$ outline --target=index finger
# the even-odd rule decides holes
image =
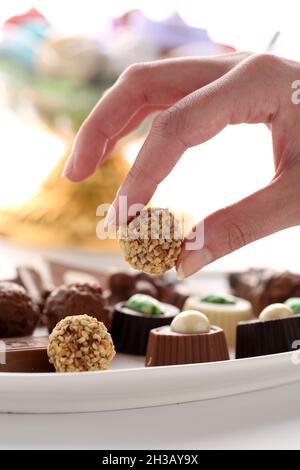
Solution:
[[[118,141],[118,136],[122,136],[129,123],[137,113],[147,114],[145,107],[150,113],[154,106],[160,109],[169,106],[191,92],[221,76],[240,61],[247,53],[238,53],[201,58],[171,59],[142,64],[137,64],[131,67],[118,79],[116,83],[103,97],[97,104],[81,127],[74,142],[73,150],[63,174],[73,181],[80,181],[90,175],[102,160],[110,140]]]
[[[161,113],[154,122],[151,130],[136,160],[119,191],[117,196],[107,216],[108,225],[116,215],[119,224],[126,224],[128,216],[119,211],[119,196],[126,196],[128,208],[134,204],[147,204],[151,198],[157,187],[170,172],[187,148],[201,143],[211,138],[219,132],[228,124],[235,124],[245,122],[269,122],[276,113],[277,100],[274,95],[272,83],[276,67],[279,59],[271,57],[253,56],[242,63],[217,80],[185,97],[169,109]]]

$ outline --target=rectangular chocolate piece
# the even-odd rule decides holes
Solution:
[[[33,266],[21,265],[17,267],[17,276],[14,281],[23,286],[31,297],[37,302],[42,304],[46,295],[50,293],[55,287],[65,284],[76,282],[100,283],[104,290],[107,286],[107,274],[102,271],[100,271],[84,268],[77,265],[67,264],[49,260],[41,260]]]
[[[17,282],[23,286],[34,301],[41,302],[43,298],[44,288],[43,282],[41,276],[37,270],[33,267],[25,266],[21,265],[17,267],[18,278]]]
[[[28,337],[10,338],[0,339],[0,372],[53,372],[54,368],[49,362],[47,354],[48,336],[40,337],[26,336]]]

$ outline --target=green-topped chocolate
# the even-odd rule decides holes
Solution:
[[[225,295],[219,295],[209,294],[200,297],[200,301],[209,303],[218,304],[222,304],[233,305],[237,303],[237,301],[233,296]]]
[[[156,299],[144,294],[135,294],[126,302],[120,302],[115,305],[113,316],[111,332],[115,347],[117,351],[127,354],[141,355],[145,355],[149,333],[151,329],[170,324],[179,311],[178,307],[170,304],[159,302]]]
[[[138,312],[154,316],[163,314],[162,304],[156,299],[148,295],[144,294],[135,294],[129,298],[125,304],[126,307]]]
[[[287,299],[284,303],[292,309],[295,314],[299,314],[300,312],[300,298],[295,297]]]

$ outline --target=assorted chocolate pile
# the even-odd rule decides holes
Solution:
[[[269,270],[251,270],[230,275],[229,281],[233,295],[214,293],[204,295],[192,294],[182,285],[168,276],[150,276],[146,274],[118,271],[108,274],[94,270],[86,270],[75,266],[49,261],[38,268],[19,266],[14,280],[0,281],[0,372],[78,372],[90,370],[106,370],[115,354],[115,350],[120,353],[145,356],[145,366],[175,365],[229,360],[228,346],[235,349],[237,359],[291,351],[300,334],[300,276],[289,272],[279,273]],[[40,325],[47,327],[50,336],[39,337],[33,336],[35,328]]]
[[[115,271],[109,274],[99,271],[57,262],[46,260],[35,266],[18,266],[14,279],[0,282],[0,337],[5,339],[4,344],[5,360],[0,361],[0,371],[27,372],[45,372],[54,370],[48,359],[47,352],[48,337],[39,338],[31,336],[36,326],[46,326],[50,335],[64,318],[74,318],[78,316],[88,316],[101,323],[107,330],[111,331],[118,351],[134,354],[145,355],[146,351],[149,331],[156,327],[169,324],[179,311],[189,294],[178,283],[167,276],[152,276],[142,273]],[[162,306],[163,311],[157,316],[136,311],[124,304],[135,295],[149,296],[152,303]],[[65,370],[78,369],[79,355],[84,356],[84,350],[72,352],[71,342],[63,354],[75,354],[73,366],[67,364]]]

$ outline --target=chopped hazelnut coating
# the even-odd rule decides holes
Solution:
[[[156,208],[149,208],[142,211],[139,216],[132,220],[125,229],[120,232],[120,246],[124,253],[125,260],[134,268],[149,274],[161,274],[174,267],[181,250],[182,242],[182,236],[179,223],[168,209]]]
[[[47,350],[50,364],[53,364],[57,372],[71,372],[106,370],[109,364],[115,355],[115,349],[111,337],[104,324],[93,317],[86,315],[67,316],[56,325],[49,337],[49,344]]]

